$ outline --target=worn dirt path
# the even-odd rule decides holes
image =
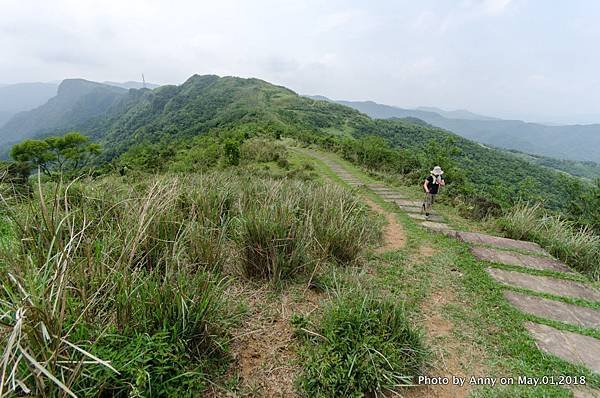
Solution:
[[[406,234],[401,224],[397,220],[395,214],[387,211],[380,206],[378,204],[367,198],[363,198],[366,203],[377,213],[385,216],[387,223],[384,229],[384,244],[375,250],[380,253],[397,250],[404,247],[406,243]]]

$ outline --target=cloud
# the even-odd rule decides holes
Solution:
[[[565,113],[565,106],[587,113],[600,113],[600,92],[589,89],[598,82],[600,55],[594,46],[600,39],[600,6],[592,2],[578,8],[567,2],[542,3],[526,1],[492,0],[421,1],[403,0],[361,1],[273,0],[200,2],[196,0],[27,0],[0,0],[0,77],[3,83],[38,80],[49,81],[72,77],[116,81],[135,80],[144,72],[149,81],[161,83],[180,83],[194,73],[253,76],[287,86],[298,92],[320,94],[335,98],[366,99],[403,106],[436,105],[445,108],[465,108],[493,115],[496,110],[520,112],[526,106],[534,113]],[[540,81],[535,75],[544,76],[544,90]],[[561,29],[556,28],[557,17],[561,19]]]
[[[487,13],[493,15],[497,15],[502,14],[509,5],[512,0],[483,0],[483,10]]]

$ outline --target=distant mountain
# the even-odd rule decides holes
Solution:
[[[135,153],[140,148],[156,148],[162,153],[173,155],[179,146],[189,145],[196,136],[207,134],[277,134],[302,139],[306,138],[326,143],[333,136],[344,136],[349,139],[375,135],[382,137],[392,145],[413,154],[420,154],[432,141],[451,142],[460,149],[455,160],[464,171],[465,178],[480,190],[496,195],[496,186],[501,185],[512,193],[528,177],[534,176],[550,208],[557,208],[563,205],[568,197],[567,186],[562,183],[557,172],[522,159],[512,154],[489,148],[413,118],[374,120],[353,108],[330,102],[305,98],[284,87],[274,85],[258,79],[194,75],[179,86],[162,86],[155,89],[127,90],[108,85],[78,79],[65,81],[60,85],[57,96],[36,109],[17,115],[0,131],[0,135],[4,141],[57,133],[76,129],[102,144],[104,159],[111,160],[128,151]],[[371,103],[370,107],[387,112],[391,110]],[[421,116],[436,113],[414,110]]]
[[[0,109],[0,127],[2,127],[13,115],[14,117],[14,113],[6,111],[1,111]]]
[[[49,99],[56,95],[57,91],[58,85],[53,83],[19,83],[17,84],[5,85],[0,88],[0,111],[16,113],[25,110],[30,110],[44,103]]]
[[[153,89],[161,86],[160,85],[146,82],[144,87],[144,82],[129,81],[121,83],[117,82],[106,81],[102,83],[104,84],[122,88],[129,89],[139,89],[144,88]]]
[[[420,119],[434,126],[442,128],[469,139],[492,146],[561,159],[600,162],[600,124],[551,126],[514,120],[507,120],[482,117],[468,112],[469,119],[454,118],[446,117],[431,110],[435,108],[406,109],[380,104],[370,101],[358,102],[357,101],[335,101],[343,105],[349,106],[374,118],[382,119],[411,117]],[[452,115],[464,114],[463,111],[453,111]],[[473,118],[473,115],[480,118]]]
[[[436,113],[447,118],[457,119],[474,120],[500,120],[497,118],[481,115],[465,110],[456,110],[448,111],[435,107],[418,107],[417,110],[419,110]]]
[[[66,79],[59,85],[56,95],[44,104],[32,110],[18,113],[5,123],[0,129],[0,144],[4,144],[17,141],[30,137],[48,133],[59,132],[78,127],[93,118],[105,114],[107,110],[127,94],[127,90],[112,86],[88,81],[81,79]]]
[[[53,83],[19,83],[17,84],[4,84],[0,85],[0,127],[4,125],[13,115],[19,112],[29,110],[39,106],[43,104],[51,98],[56,95],[57,91],[58,85]]]

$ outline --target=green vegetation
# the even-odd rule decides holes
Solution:
[[[7,198],[8,232],[13,238],[3,242],[0,254],[2,273],[1,307],[5,329],[1,336],[4,353],[2,387],[9,389],[14,379],[23,381],[19,389],[28,389],[40,396],[58,395],[59,391],[85,396],[108,395],[197,396],[228,361],[227,351],[228,329],[239,315],[223,294],[230,277],[257,276],[278,282],[304,272],[306,278],[328,264],[348,264],[356,261],[366,246],[378,238],[378,223],[371,222],[365,209],[354,196],[339,188],[308,182],[289,180],[280,181],[229,172],[184,177],[168,176],[151,177],[140,175],[74,181],[67,186],[50,182],[37,186],[32,200],[12,202]]]
[[[511,150],[506,152],[508,152],[522,159],[534,164],[557,170],[576,176],[592,180],[600,178],[600,164],[592,161],[582,161],[559,159],[525,153],[514,150]]]
[[[415,197],[421,194],[420,184],[434,164],[446,169],[447,182],[440,205],[461,226],[469,229],[498,228],[475,221],[504,215],[500,223],[508,235],[536,240],[579,270],[598,279],[598,213],[600,185],[595,186],[471,142],[414,120],[374,120],[343,106],[303,98],[290,91],[258,80],[195,75],[182,85],[131,91],[104,116],[86,121],[81,130],[106,149],[94,159],[97,147],[79,133],[24,142],[13,147],[14,161],[2,164],[0,227],[0,284],[2,395],[6,390],[40,396],[196,396],[211,392],[259,395],[252,385],[244,386],[239,380],[254,373],[234,367],[240,363],[254,357],[258,350],[247,346],[259,339],[290,339],[276,349],[286,369],[300,351],[299,387],[309,396],[360,396],[391,391],[412,381],[458,344],[466,358],[482,367],[461,371],[494,375],[584,374],[592,386],[600,386],[600,380],[587,370],[541,354],[522,325],[531,318],[508,307],[498,287],[462,243],[425,232],[404,216],[398,219],[406,230],[407,247],[381,254],[367,250],[381,239],[381,217],[374,217],[353,191],[343,189],[327,180],[339,181],[325,165],[294,146],[320,147],[366,181],[382,180],[406,186],[402,190]],[[437,325],[448,321],[456,325],[439,340],[429,334],[426,347],[420,331],[428,316]],[[512,395],[559,396],[564,391],[554,386],[518,387],[502,391]],[[52,178],[29,175],[36,166]],[[390,215],[397,210],[371,196]],[[299,337],[293,345],[290,318]],[[477,389],[482,396],[494,396],[494,391]],[[534,209],[522,207],[520,203],[539,203]],[[430,340],[437,355],[428,356]],[[268,306],[276,302],[279,313]],[[469,346],[485,352],[469,352]]]
[[[557,216],[549,215],[541,209],[539,205],[526,205],[522,204],[517,206],[501,218],[498,222],[511,238],[529,240],[537,242],[549,250],[549,252],[572,266],[579,271],[596,280],[600,280],[600,237],[587,227],[577,227],[574,223]]]
[[[39,168],[42,172],[48,176],[69,174],[76,171],[81,173],[81,169],[88,165],[92,156],[100,153],[100,146],[94,143],[90,143],[88,137],[84,136],[77,132],[70,132],[61,137],[48,137],[42,140],[26,140],[18,144],[14,145],[11,151],[11,157],[17,161],[23,163],[27,168],[32,169]]]
[[[414,383],[415,376],[422,371],[426,352],[420,334],[414,330],[408,321],[403,307],[389,298],[381,299],[370,293],[362,291],[349,291],[337,297],[323,309],[323,313],[319,318],[311,321],[300,318],[293,320],[298,329],[297,333],[302,335],[306,341],[301,354],[305,371],[300,381],[307,396],[314,397],[362,397],[370,392],[376,394],[396,389],[400,386]]]
[[[463,210],[463,215],[475,217],[498,216],[501,209],[507,209],[520,201],[542,201],[548,209],[566,214],[570,219],[584,225],[587,217],[570,213],[571,203],[589,195],[592,186],[582,182],[579,197],[573,199],[570,189],[577,179],[532,163],[512,154],[483,146],[415,119],[374,120],[346,106],[302,97],[287,89],[256,79],[194,75],[180,86],[165,86],[152,90],[131,90],[109,108],[102,117],[87,118],[85,122],[71,124],[104,146],[104,161],[115,162],[128,168],[137,166],[147,169],[172,169],[181,171],[213,165],[216,158],[225,164],[234,165],[238,163],[240,146],[249,138],[260,136],[276,138],[287,137],[306,143],[315,143],[328,150],[334,150],[372,170],[395,174],[404,181],[412,183],[422,180],[436,163],[448,170],[447,177],[452,183],[446,191]],[[61,90],[58,97],[68,96],[70,92],[81,101],[81,93],[88,93],[90,87],[82,81],[71,81],[69,90]]]
[[[394,205],[385,202],[375,194],[364,192],[371,199],[388,211],[397,213],[408,237],[407,246],[395,252],[388,252],[370,257],[368,265],[369,272],[327,275],[318,279],[317,285],[335,289],[339,286],[353,285],[368,286],[370,292],[380,292],[398,303],[403,303],[407,316],[428,329],[427,348],[432,354],[427,360],[426,374],[477,376],[508,377],[547,375],[562,375],[585,376],[588,388],[598,388],[600,384],[599,376],[584,367],[573,365],[540,351],[524,326],[525,320],[546,324],[556,328],[598,337],[597,330],[576,327],[522,313],[507,303],[503,295],[504,287],[491,279],[485,270],[491,263],[475,260],[467,244],[441,234],[433,234],[417,225]],[[521,396],[540,397],[569,397],[573,394],[567,389],[559,386],[543,385],[536,386],[518,385],[503,387],[497,385],[493,387],[471,386],[467,391],[474,397]],[[449,204],[438,204],[439,211],[449,218],[453,227],[473,231],[494,227],[493,223],[480,223],[458,217],[458,210]],[[351,164],[330,153],[321,153],[321,155],[341,163],[364,182],[383,181],[367,175]],[[416,395],[429,396],[442,391],[450,396],[464,396],[465,390],[434,389],[417,389]],[[410,196],[418,192],[418,187],[399,187],[400,191]],[[599,309],[599,304],[580,301],[576,304]],[[552,299],[573,303],[573,300],[551,296]],[[590,280],[575,273],[577,280]],[[574,278],[554,273],[554,277]],[[305,321],[298,319],[297,324],[306,325]]]

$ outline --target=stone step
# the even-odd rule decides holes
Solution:
[[[450,232],[451,228],[446,224],[435,222],[429,221],[425,221],[419,224],[423,225],[422,226],[430,230],[437,232]]]
[[[383,199],[388,201],[395,202],[395,201],[404,199],[404,197],[400,195],[377,195],[379,196]]]
[[[397,192],[381,192],[373,191],[376,195],[380,196],[391,197],[396,197],[399,199],[406,199],[405,195],[401,193]]]
[[[423,209],[422,207],[412,206],[399,206],[401,210],[402,210],[409,213],[420,213],[424,210]],[[429,213],[432,214],[436,214],[434,213]]]
[[[432,214],[431,213],[428,217],[423,214],[407,213],[408,216],[413,219],[418,220],[427,221],[440,222],[444,222],[444,220],[441,216]]]
[[[377,183],[371,183],[367,185],[369,189],[387,189],[388,187],[386,185]]]
[[[369,188],[373,191],[377,193],[394,193],[399,192],[395,189],[389,188]]]
[[[600,293],[594,288],[579,282],[543,276],[537,276],[518,272],[492,268],[488,268],[487,271],[495,280],[506,285],[529,289],[537,292],[551,294],[557,296],[562,296],[576,298],[591,301],[600,301]]]
[[[400,200],[395,200],[395,203],[399,206],[413,206],[418,207],[422,206],[423,202],[421,201],[412,200],[402,199],[398,199]]]
[[[598,389],[594,389],[591,387],[584,386],[580,385],[576,386],[569,386],[568,389],[572,392],[573,396],[573,398],[600,398],[600,390]]]
[[[504,264],[524,267],[539,270],[547,270],[559,272],[572,272],[566,265],[559,261],[550,257],[544,257],[528,255],[485,247],[471,247],[471,251],[475,257],[481,260]]]
[[[521,311],[525,313],[531,314],[539,317],[567,323],[582,327],[593,328],[600,328],[600,311],[591,308],[579,306],[562,302],[512,291],[505,291],[504,295],[507,300]]]
[[[597,373],[600,373],[600,340],[590,337],[571,332],[559,330],[546,325],[539,324],[531,322],[526,322],[525,326],[536,342],[537,347],[541,350],[556,356],[568,362],[578,365],[582,365]]]
[[[494,236],[479,233],[458,231],[455,236],[461,240],[470,243],[481,245],[488,245],[508,249],[515,249],[527,251],[540,254],[549,255],[546,251],[537,244],[532,242],[515,240],[512,239]]]

